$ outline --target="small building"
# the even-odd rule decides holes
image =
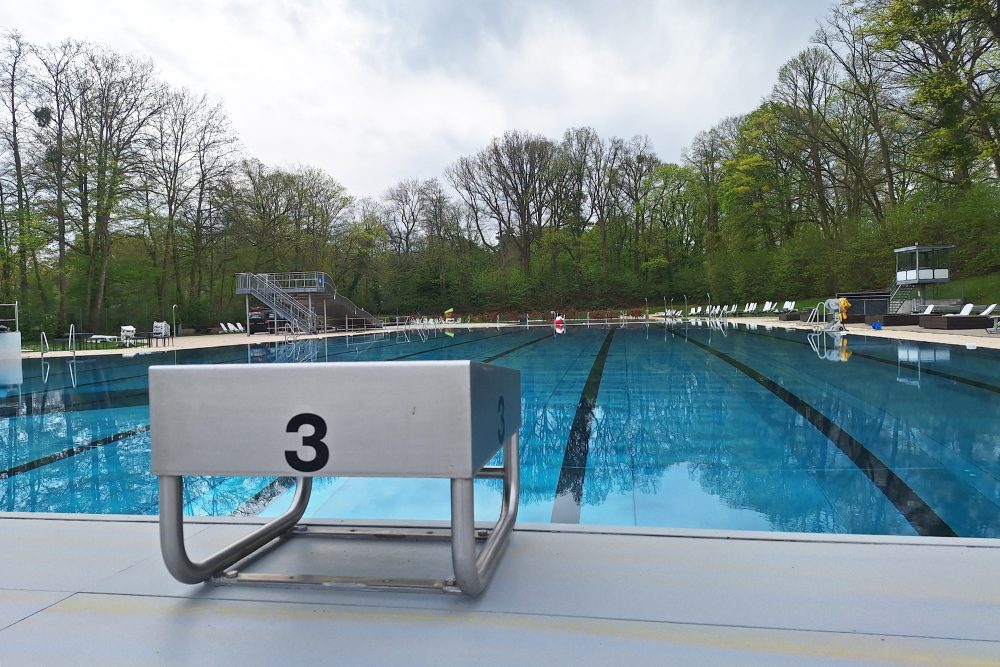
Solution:
[[[894,249],[896,261],[896,283],[903,285],[913,285],[943,283],[950,281],[950,251],[955,245],[916,245]]]
[[[926,302],[926,285],[947,283],[950,279],[950,252],[954,245],[922,245],[917,243],[912,246],[894,249],[896,262],[895,285],[890,300],[890,312],[897,312],[897,308],[914,289],[918,292],[918,303]]]

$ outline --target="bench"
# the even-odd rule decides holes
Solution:
[[[169,573],[183,583],[274,583],[437,591],[477,595],[485,588],[509,539],[516,518],[519,492],[518,431],[521,425],[519,371],[469,361],[406,361],[299,364],[159,366],[149,368],[149,384],[153,473],[159,477],[159,511],[161,550]],[[238,565],[279,537],[298,536],[324,527],[298,524],[307,506],[314,476],[349,476],[450,478],[451,530],[444,533],[451,543],[453,577],[435,580],[366,578],[241,572]],[[203,561],[190,560],[184,542],[182,478],[187,475],[296,477],[296,494],[288,511]],[[477,476],[503,479],[503,497],[499,520],[491,530],[476,530],[473,513],[473,481]],[[502,447],[503,466],[487,465]],[[397,529],[399,537],[415,536],[414,529]],[[325,536],[343,536],[343,531],[329,530]],[[476,539],[486,539],[477,556]]]

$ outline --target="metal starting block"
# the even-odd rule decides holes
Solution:
[[[407,361],[298,364],[161,366],[149,368],[152,471],[159,477],[159,516],[161,551],[169,572],[181,582],[272,583],[439,591],[477,595],[485,588],[507,543],[516,519],[519,492],[518,431],[521,425],[519,371],[470,361]],[[314,476],[356,476],[446,478],[451,479],[451,546],[454,577],[441,580],[363,578],[242,572],[235,566],[281,536],[297,534],[307,505]],[[182,481],[185,475],[297,477],[296,493],[290,510],[203,561],[191,561],[184,546]],[[503,500],[499,518],[477,556],[472,481],[477,477],[503,478]],[[428,535],[429,531],[404,528],[379,530],[402,538]],[[486,465],[501,447],[504,466]],[[333,529],[324,534],[357,536],[357,530]]]

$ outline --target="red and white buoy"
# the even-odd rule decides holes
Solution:
[[[553,323],[554,330],[556,334],[566,334],[565,321],[562,315],[557,315],[554,320]]]

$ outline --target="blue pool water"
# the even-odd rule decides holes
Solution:
[[[1000,354],[993,351],[850,336],[845,344],[779,328],[660,327],[573,328],[559,337],[547,329],[480,330],[405,340],[373,336],[155,353],[133,356],[24,361],[24,384],[0,389],[0,511],[156,514],[157,484],[150,471],[147,369],[154,364],[303,362],[405,359],[474,359],[519,369],[522,377],[521,521],[670,527],[838,533],[1000,536]],[[447,480],[318,479],[307,516],[337,518],[444,519],[449,515]],[[278,514],[290,500],[290,479],[189,477],[185,487],[188,513],[201,515]],[[482,480],[476,484],[476,518],[494,520],[499,504],[498,480]]]

